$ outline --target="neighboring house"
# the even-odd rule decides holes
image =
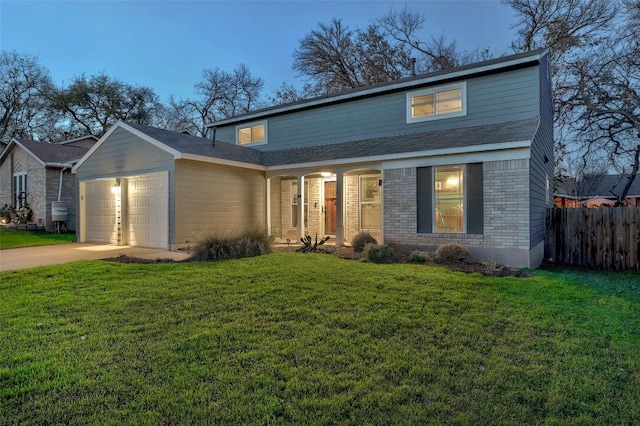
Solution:
[[[70,230],[76,230],[76,213],[77,191],[76,176],[71,173],[72,167],[89,151],[89,147],[96,143],[97,138],[92,136],[66,140],[63,144],[40,142],[18,138],[14,138],[0,155],[0,206],[8,205],[20,209],[26,202],[33,211],[33,222],[51,232],[56,229],[51,216],[52,202],[57,201],[65,202],[67,206],[68,216],[66,228]]]
[[[552,205],[553,147],[551,86],[547,52],[540,50],[377,85],[325,97],[270,108],[215,122],[210,130],[213,140],[122,122],[112,127],[74,168],[79,184],[79,240],[177,249],[211,232],[225,233],[263,226],[276,241],[297,243],[302,235],[331,236],[337,245],[347,243],[362,230],[372,233],[379,241],[432,250],[443,243],[456,242],[470,247],[473,260],[491,259],[510,266],[535,267],[542,261],[545,232],[545,209]]]
[[[562,208],[585,207],[588,201],[596,199],[608,200],[612,203],[589,203],[595,205],[611,205],[616,202],[621,195],[628,180],[628,175],[618,174],[616,175],[590,175],[579,181],[574,178],[566,178],[562,185],[558,185],[555,196],[555,207]],[[640,175],[634,179],[634,180],[623,203],[628,206],[640,206]]]

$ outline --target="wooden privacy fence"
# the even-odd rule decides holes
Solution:
[[[547,210],[547,237],[545,243],[545,258],[555,262],[581,266],[620,270],[640,270],[640,207],[619,207],[617,208],[573,208],[559,209],[555,208]]]

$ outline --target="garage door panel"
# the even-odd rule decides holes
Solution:
[[[128,178],[128,201],[129,244],[160,248],[168,248],[168,174],[160,174],[134,177]]]
[[[114,181],[110,180],[108,181],[94,181],[85,183],[85,209],[86,231],[86,241],[94,243],[117,243],[117,226],[115,212],[115,195],[111,191]]]

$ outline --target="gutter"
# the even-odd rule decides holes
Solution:
[[[72,168],[72,164],[66,163],[48,163],[50,162],[46,163],[45,164],[46,167],[56,167],[60,168],[59,181],[58,193],[57,202],[61,201],[62,187],[63,174],[66,169],[70,169]]]

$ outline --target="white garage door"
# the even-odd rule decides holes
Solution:
[[[129,228],[128,243],[130,245],[168,249],[168,174],[164,173],[154,174],[127,178],[128,183],[127,192],[128,230]]]
[[[86,182],[84,196],[82,202],[84,203],[85,223],[83,224],[86,234],[86,242],[99,243],[117,244],[117,228],[115,196],[111,190],[116,180],[99,181]]]

